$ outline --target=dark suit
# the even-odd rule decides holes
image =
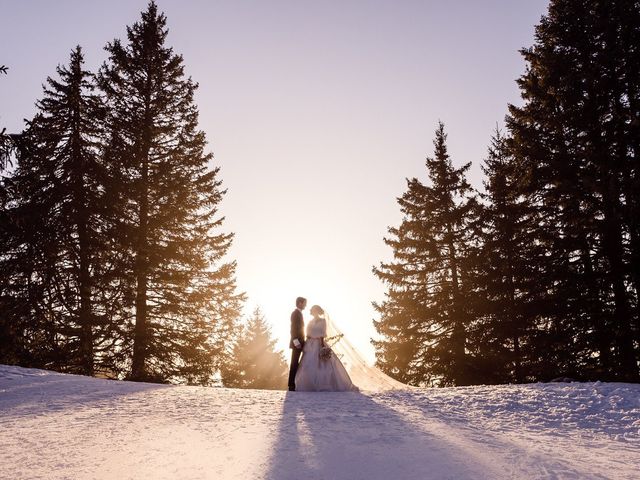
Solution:
[[[295,389],[295,378],[299,363],[300,358],[304,344],[304,322],[302,314],[297,308],[292,312],[291,317],[290,342],[289,346],[292,350],[291,362],[289,375],[288,384],[290,390]],[[298,339],[301,347],[297,348],[294,343],[294,339]]]

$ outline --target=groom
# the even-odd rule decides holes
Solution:
[[[300,358],[304,344],[304,322],[302,312],[306,307],[307,301],[304,297],[298,297],[296,300],[296,308],[291,315],[291,338],[289,346],[292,350],[290,369],[288,383],[288,387],[290,391],[295,391],[295,378],[299,363]]]

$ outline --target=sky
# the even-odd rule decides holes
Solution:
[[[205,131],[227,193],[221,207],[226,231],[236,232],[230,256],[238,262],[237,277],[239,289],[247,293],[246,315],[259,305],[287,356],[289,320],[296,296],[307,296],[310,306],[319,303],[370,362],[375,356],[369,339],[375,337],[373,301],[383,301],[385,286],[372,274],[372,267],[391,258],[391,250],[382,242],[388,227],[400,224],[401,216],[396,200],[406,188],[406,177],[426,180],[425,157],[432,154],[434,132],[439,120],[445,122],[450,156],[456,166],[472,161],[469,180],[477,189],[482,187],[481,166],[493,129],[503,125],[508,103],[521,104],[516,80],[526,68],[518,50],[533,43],[534,27],[547,9],[547,0],[419,1],[398,0],[334,1],[157,0],[168,19],[168,44],[184,56],[186,71],[200,86],[196,98],[200,111],[200,127]],[[112,0],[104,3],[81,0],[0,0],[0,63],[9,66],[8,75],[0,77],[0,126],[13,133],[21,130],[24,118],[30,118],[46,77],[55,74],[55,65],[67,63],[71,49],[80,43],[85,53],[88,68],[95,70],[107,59],[103,46],[115,38],[126,38],[126,26],[136,21],[147,0]]]

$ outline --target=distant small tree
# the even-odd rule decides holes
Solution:
[[[272,339],[271,332],[260,309],[257,307],[232,348],[231,361],[221,367],[223,386],[237,388],[272,389],[284,389],[286,385],[286,375],[287,365],[282,351],[275,350],[275,340]]]

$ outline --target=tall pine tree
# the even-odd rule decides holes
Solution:
[[[539,212],[539,227],[531,239],[547,247],[545,274],[540,279],[549,293],[549,303],[554,309],[549,312],[545,337],[550,351],[562,354],[557,360],[575,368],[581,368],[581,359],[597,358],[603,376],[638,381],[639,338],[638,329],[638,302],[637,169],[637,120],[640,116],[639,87],[639,57],[632,47],[637,43],[640,30],[640,7],[636,1],[616,0],[610,2],[554,0],[537,28],[535,45],[522,52],[529,66],[519,82],[524,103],[523,107],[510,106],[508,125],[513,141],[512,151],[522,166],[528,184],[523,188]]]
[[[477,231],[478,239],[472,252],[472,276],[473,282],[471,344],[478,373],[484,383],[502,383],[506,381],[521,383],[531,379],[537,357],[529,342],[535,328],[536,315],[541,305],[540,293],[536,287],[539,274],[535,269],[537,257],[544,254],[542,249],[530,240],[530,234],[535,225],[535,219],[519,186],[521,172],[509,152],[506,138],[496,129],[482,168],[485,179]]]
[[[474,381],[467,353],[468,328],[470,321],[468,308],[469,284],[467,259],[470,239],[467,226],[475,209],[476,202],[465,176],[470,163],[455,169],[447,151],[444,125],[440,123],[434,135],[435,156],[426,158],[426,166],[430,182],[427,186],[415,178],[408,181],[408,189],[398,201],[404,217],[400,227],[389,229],[390,237],[385,239],[385,243],[393,248],[394,261],[382,264],[373,271],[388,287],[386,299],[375,307],[380,317],[374,324],[382,339],[375,342],[378,367],[399,380],[414,384],[465,385]]]
[[[213,156],[205,152],[206,142],[204,133],[198,129],[198,111],[193,99],[197,85],[184,74],[183,58],[165,44],[167,35],[166,18],[152,1],[139,21],[127,29],[127,44],[115,40],[106,46],[109,58],[99,73],[99,84],[109,107],[107,125],[109,141],[105,156],[112,183],[109,188],[115,204],[114,226],[112,232],[116,247],[127,254],[130,260],[119,273],[130,294],[133,319],[124,347],[131,357],[131,378],[135,380],[180,381],[191,383],[208,383],[226,352],[226,344],[234,334],[243,296],[235,291],[235,262],[226,263],[222,260],[230,245],[233,235],[219,232],[223,220],[217,212],[223,195],[218,168],[208,168]]]
[[[104,329],[94,305],[95,297],[100,288],[101,266],[95,252],[101,247],[99,214],[103,204],[102,171],[98,156],[102,108],[100,100],[94,92],[93,75],[83,68],[83,53],[78,46],[71,54],[69,66],[57,68],[58,79],[48,78],[43,97],[37,104],[38,112],[20,139],[27,147],[21,150],[16,170],[8,181],[10,196],[3,246],[3,286],[6,318],[22,336],[20,340],[23,363],[92,375],[95,370],[95,349]]]

